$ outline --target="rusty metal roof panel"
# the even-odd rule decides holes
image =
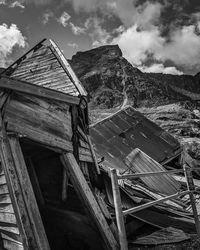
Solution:
[[[61,51],[53,41],[49,40],[50,41],[44,40],[37,45],[14,63],[2,73],[5,74],[13,78],[26,81],[30,83],[35,84],[40,86],[58,91],[75,96],[83,95],[87,97],[87,92],[86,92],[68,63]]]
[[[166,132],[157,125],[148,119],[139,112],[131,107],[128,107],[95,124],[91,125],[90,129],[91,137],[93,144],[98,155],[104,157],[106,161],[112,161],[108,164],[112,165],[116,164],[116,168],[123,170],[127,169],[124,161],[126,157],[130,152],[136,148],[138,148],[156,161],[160,163],[176,156],[178,151],[180,150],[180,146],[179,142],[168,133]],[[120,159],[120,163],[117,164],[114,157]],[[108,157],[109,154],[112,157]]]

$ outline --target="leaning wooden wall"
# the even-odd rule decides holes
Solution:
[[[107,249],[117,249],[118,245],[93,194],[87,181],[89,174],[89,168],[94,161],[88,139],[88,122],[85,117],[86,108],[85,104],[71,105],[68,103],[45,98],[40,98],[26,93],[26,94],[16,91],[9,91],[1,95],[0,105],[1,110],[0,123],[1,127],[0,146],[0,155],[12,203],[23,244],[24,249],[50,249],[48,243],[42,223],[34,194],[18,140],[17,137],[25,137],[39,144],[58,152],[62,155],[61,159],[66,170],[70,172],[70,176],[72,176],[72,183],[82,200],[99,231]],[[82,171],[79,169],[81,165]]]

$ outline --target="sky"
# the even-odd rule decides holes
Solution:
[[[173,74],[190,74],[194,75],[200,71],[200,0],[88,0],[0,0],[0,67],[6,67],[28,50],[44,38],[48,38],[53,39],[64,53],[66,57],[70,59],[77,51],[85,51],[100,46],[110,44],[118,44],[122,51],[123,55],[133,66],[138,68],[144,72],[151,72]]]

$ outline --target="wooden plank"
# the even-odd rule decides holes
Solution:
[[[13,207],[12,204],[2,204],[1,202],[0,207],[0,212],[3,212],[14,213]]]
[[[6,180],[5,175],[1,175],[0,178],[0,185],[6,184]]]
[[[85,179],[82,172],[81,171],[79,165],[78,165],[74,156],[72,153],[66,153],[62,155],[61,160],[63,164],[66,169],[70,174],[70,178],[75,188],[81,199],[87,208],[89,213],[91,214],[93,220],[100,232],[106,246],[109,250],[113,249],[118,249],[118,245],[105,219],[104,215],[103,215],[99,206]]]
[[[0,198],[0,203],[8,203],[6,204],[10,203],[9,204],[11,203],[10,194],[3,194],[5,195],[1,195]]]
[[[8,189],[7,184],[1,184],[1,181],[0,184],[0,195],[4,194],[8,194],[9,193]]]
[[[180,196],[185,195],[190,193],[191,192],[187,190],[187,191],[178,192],[178,193],[172,195],[166,196],[168,197],[161,198],[157,200],[143,204],[139,206],[125,210],[124,212],[123,210],[123,214],[126,215],[140,211],[144,209],[158,204],[170,199],[175,198]]]
[[[1,230],[6,231],[7,231],[11,233],[13,233],[19,235],[19,230],[17,226],[15,228],[13,225],[9,226],[2,226],[0,222],[0,231],[3,231]]]
[[[16,224],[17,223],[16,220],[15,214],[3,212],[0,212],[0,221],[3,222],[7,223]]]
[[[4,114],[5,120],[10,118],[9,117],[16,120],[21,124],[26,123],[32,126],[53,134],[54,135],[62,138],[66,140],[71,141],[72,135],[71,123],[70,116],[68,116],[62,117],[56,114],[56,112],[52,112],[38,106],[29,104],[29,105],[24,104],[14,100],[11,100],[9,104],[6,107],[5,112],[5,116]]]
[[[3,231],[2,230],[1,235],[3,239],[7,239],[8,240],[16,243],[22,245],[22,244],[21,240],[20,235],[18,235],[8,232]]]
[[[182,169],[173,169],[175,170],[163,171],[165,170],[161,171],[151,172],[140,173],[132,174],[122,175],[118,175],[118,177],[116,178],[121,179],[131,179],[143,177],[154,176],[164,175],[167,174],[171,174],[184,172],[184,170]]]
[[[8,77],[2,76],[0,79],[0,88],[4,88],[22,92],[25,93],[34,95],[45,98],[56,100],[71,104],[78,105],[81,98],[73,96],[57,91],[49,89],[29,83],[25,82],[25,81],[13,79]]]
[[[117,178],[117,174],[116,169],[111,169],[110,174],[111,174],[111,178],[113,195],[115,211],[116,219],[117,223],[118,233],[120,245],[120,250],[128,250],[128,246],[126,234],[124,220],[123,216],[121,199],[119,186]]]
[[[52,135],[52,134],[42,130],[40,128],[36,128],[32,126],[22,122],[21,120],[19,121],[10,117],[6,119],[8,123],[7,126],[7,130],[14,132],[15,132],[34,141],[41,143],[41,144],[49,146],[53,148],[53,147],[61,149],[65,151],[73,151],[73,148],[71,142],[68,141],[56,136]]]
[[[50,249],[47,238],[45,232],[40,214],[35,197],[32,187],[28,172],[26,166],[18,139],[15,137],[10,137],[9,140],[11,151],[15,162],[16,170],[19,180],[21,187],[22,192],[24,201],[26,205],[28,215],[30,219],[33,233],[36,240],[38,249],[43,249],[47,250]]]
[[[23,245],[19,244],[20,243],[13,242],[9,240],[5,239],[3,239],[3,241],[4,249],[11,250],[24,250],[24,249]]]

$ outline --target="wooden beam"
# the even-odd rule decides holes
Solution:
[[[67,103],[69,104],[78,105],[80,101],[80,98],[78,97],[66,94],[59,91],[54,90],[50,89],[40,86],[31,83],[25,82],[27,81],[18,80],[13,78],[2,76],[1,75],[0,82],[0,88],[4,88],[17,91],[28,94],[34,95],[40,97],[51,99]]]
[[[70,177],[73,185],[81,199],[87,208],[92,217],[93,220],[100,232],[105,244],[107,250],[115,250],[119,247],[110,229],[100,208],[90,188],[87,183],[81,170],[73,154],[71,153],[66,153],[62,155],[61,160],[63,164],[66,169],[70,174]]]
[[[120,245],[120,250],[128,250],[128,246],[126,234],[124,220],[122,210],[121,198],[120,193],[118,182],[116,169],[111,169],[110,174],[111,172],[111,178],[113,194],[114,204],[116,217],[118,232],[119,239]]]
[[[31,228],[33,232],[36,242],[38,250],[39,249],[43,249],[47,250],[50,249],[45,231],[37,204],[32,186],[24,159],[21,149],[20,143],[16,137],[13,136],[9,138],[9,142],[14,161],[15,162],[16,172],[21,189],[23,197],[24,202],[27,210],[27,214],[30,220]]]
[[[183,172],[185,171],[182,169],[174,169],[176,170],[162,171],[152,172],[138,173],[134,174],[122,175],[118,175],[117,178],[120,179],[131,179],[143,177],[147,177],[160,175],[171,174]]]
[[[152,206],[155,205],[159,204],[167,200],[169,200],[173,198],[179,197],[179,196],[188,194],[191,192],[188,190],[180,192],[174,194],[157,200],[150,202],[144,204],[133,208],[128,209],[123,211],[123,215],[126,215],[137,212]]]

